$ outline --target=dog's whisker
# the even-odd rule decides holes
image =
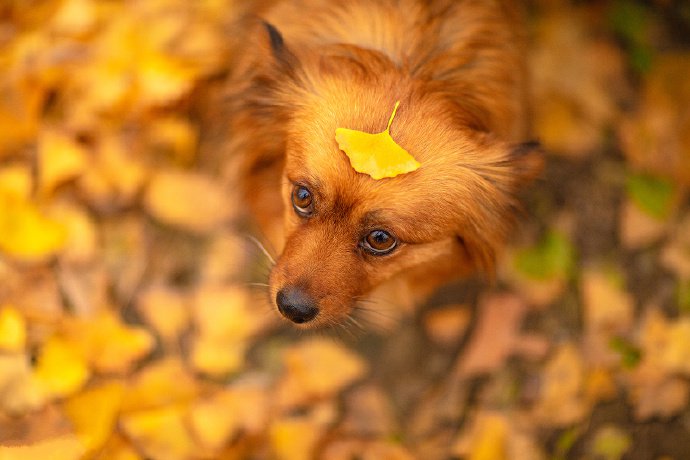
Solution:
[[[264,245],[258,239],[251,235],[247,234],[248,235],[244,235],[257,246],[268,259],[271,263],[273,265],[277,264],[274,258],[268,251]]]
[[[250,283],[245,283],[246,285],[254,287],[269,287],[269,284],[265,283],[255,282],[248,282]]]

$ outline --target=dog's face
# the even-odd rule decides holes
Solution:
[[[378,53],[349,48],[336,50],[332,56],[316,55],[296,57],[284,47],[281,36],[269,26],[270,44],[279,70],[268,79],[284,126],[279,127],[284,138],[285,154],[281,188],[285,237],[283,249],[269,277],[269,295],[283,316],[305,327],[340,324],[366,294],[390,278],[407,271],[429,269],[430,276],[436,266],[457,267],[458,274],[466,266],[492,271],[496,252],[503,243],[516,210],[515,192],[523,182],[535,175],[539,162],[534,162],[530,146],[511,146],[476,128],[480,122],[471,111],[462,111],[445,95],[443,87],[434,87],[426,81],[415,79]],[[355,171],[335,140],[335,128],[347,128],[372,133],[383,132],[396,99],[402,102],[390,130],[393,139],[421,163],[419,170],[379,181]]]
[[[294,112],[287,131],[286,157],[282,188],[286,240],[283,251],[270,275],[270,293],[282,315],[296,323],[312,326],[339,323],[370,290],[399,273],[413,268],[448,263],[445,258],[454,258],[457,265],[475,264],[490,269],[497,246],[501,244],[513,211],[512,190],[522,177],[510,146],[456,127],[451,107],[445,107],[441,99],[415,97],[414,91],[405,95],[391,130],[393,138],[422,164],[418,170],[392,178],[377,180],[353,170],[346,155],[339,149],[334,136],[337,126],[375,133],[384,129],[396,97],[377,94],[378,88],[360,87],[350,80],[347,85],[330,95],[322,91]]]

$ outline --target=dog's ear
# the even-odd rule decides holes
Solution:
[[[272,56],[278,68],[278,71],[285,76],[295,79],[300,67],[299,59],[295,55],[288,47],[285,42],[283,36],[275,26],[268,22],[262,20],[262,24],[265,31],[265,37]]]
[[[511,146],[510,152],[510,156],[514,169],[515,173],[520,185],[528,183],[539,177],[544,168],[544,153],[540,143],[537,141],[531,141]]]
[[[481,134],[475,138],[474,155],[461,165],[459,182],[466,185],[457,189],[463,194],[454,198],[459,207],[457,217],[461,225],[457,232],[458,239],[462,241],[474,265],[481,271],[493,276],[497,254],[505,244],[511,232],[516,218],[521,212],[522,208],[518,198],[521,191],[527,184],[539,176],[543,168],[543,155],[539,143],[533,142],[518,144],[510,144],[497,140],[493,136]]]

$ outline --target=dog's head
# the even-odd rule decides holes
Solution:
[[[271,47],[281,75],[273,84],[273,94],[284,113],[285,161],[282,182],[285,234],[284,247],[270,275],[270,296],[283,316],[295,323],[310,326],[340,323],[369,291],[401,272],[444,264],[470,265],[491,273],[496,254],[506,237],[516,206],[515,194],[521,184],[535,175],[538,165],[531,144],[511,145],[473,127],[473,115],[463,111],[439,89],[428,82],[410,77],[380,53],[349,47],[335,47],[330,54],[296,56],[286,49],[278,32],[268,26]],[[396,99],[401,101],[390,135],[422,164],[416,171],[394,177],[377,180],[355,171],[335,140],[335,129],[341,127],[376,133],[384,130]]]

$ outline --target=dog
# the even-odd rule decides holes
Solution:
[[[269,296],[280,314],[301,328],[342,324],[362,299],[387,285],[407,300],[419,302],[445,282],[477,272],[492,274],[520,207],[517,195],[541,170],[541,155],[537,143],[527,141],[527,85],[521,12],[512,0],[350,0],[342,3],[323,0],[261,2],[253,13],[258,18],[246,34],[230,85],[232,107],[229,123],[232,154],[240,156],[243,202],[263,232],[280,253],[269,275]],[[355,171],[334,137],[337,127],[381,133],[397,100],[400,104],[390,130],[391,137],[421,164],[412,172],[378,180]]]

